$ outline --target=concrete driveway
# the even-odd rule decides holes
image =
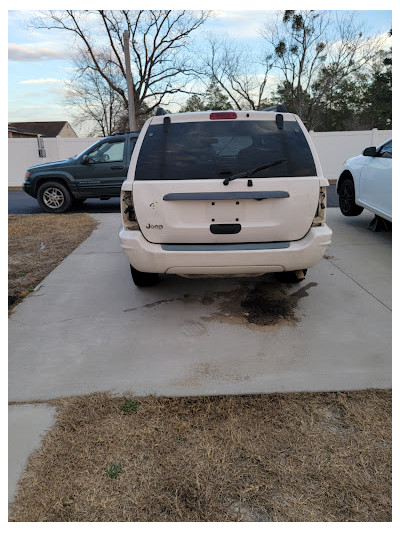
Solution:
[[[288,391],[320,391],[391,387],[391,233],[374,233],[366,229],[372,217],[368,212],[351,219],[344,218],[336,208],[328,209],[328,222],[334,232],[333,242],[322,261],[310,270],[305,281],[298,285],[279,285],[273,277],[238,279],[188,279],[165,276],[157,287],[137,289],[131,281],[128,262],[120,248],[117,233],[120,221],[119,214],[95,214],[100,224],[93,234],[57,267],[15,310],[9,321],[9,401],[29,403],[9,407],[9,501],[13,499],[15,488],[30,453],[40,445],[40,437],[55,421],[55,409],[29,401],[109,390],[118,393],[174,395],[233,394],[266,393]],[[259,325],[251,307],[258,297],[269,303],[261,316],[273,308],[283,315],[273,325]]]
[[[9,400],[25,401],[109,390],[118,393],[180,395],[270,393],[280,391],[307,391],[391,387],[391,233],[374,233],[366,228],[373,216],[364,212],[360,217],[347,219],[336,209],[328,209],[328,222],[334,230],[333,243],[322,261],[308,272],[306,280],[299,285],[278,285],[273,277],[238,279],[186,279],[172,276],[163,278],[157,287],[137,289],[131,282],[128,261],[120,249],[117,233],[120,219],[118,214],[94,215],[100,222],[99,228],[46,278],[37,290],[16,308],[9,325]],[[265,326],[251,323],[241,307],[242,301],[258,292],[289,304],[278,324]]]

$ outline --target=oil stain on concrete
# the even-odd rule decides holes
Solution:
[[[180,328],[183,333],[188,336],[200,336],[207,333],[204,322],[216,321],[223,323],[246,326],[251,329],[264,330],[276,329],[283,326],[295,326],[299,321],[296,311],[299,300],[309,295],[309,289],[318,285],[314,281],[304,285],[292,293],[292,286],[270,281],[249,282],[248,280],[242,280],[234,289],[227,291],[211,291],[198,295],[183,294],[183,296],[160,300],[124,310],[124,312],[131,312],[144,309],[148,309],[172,303],[180,302],[187,305],[200,303],[206,307],[213,308],[208,315],[200,317],[201,322],[188,320],[183,323]]]
[[[309,295],[309,289],[317,285],[317,283],[311,282],[303,286],[295,292],[289,293],[287,287],[281,284],[270,282],[262,282],[251,284],[244,282],[232,291],[213,294],[213,299],[217,301],[218,309],[210,315],[201,318],[206,321],[217,321],[223,323],[242,325],[252,329],[265,329],[278,328],[282,326],[294,326],[300,321],[295,312],[300,299]]]

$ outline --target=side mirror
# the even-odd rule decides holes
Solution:
[[[377,155],[376,147],[367,147],[369,148],[365,148],[362,154],[364,156],[372,157],[376,157]]]
[[[89,164],[89,159],[88,155],[84,155],[82,158],[82,159],[81,163],[85,165]]]

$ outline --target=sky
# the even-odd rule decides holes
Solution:
[[[9,49],[8,70],[8,118],[9,122],[26,121],[67,120],[72,122],[71,111],[64,100],[65,81],[69,80],[72,74],[72,65],[70,56],[71,42],[63,32],[52,30],[35,30],[28,27],[29,21],[36,13],[25,9],[8,10],[8,45]],[[222,9],[216,11],[213,18],[206,22],[196,34],[200,48],[207,32],[219,35],[226,35],[234,39],[239,45],[250,49],[256,54],[262,53],[263,41],[257,32],[274,12],[256,9],[248,10],[237,10],[234,2],[225,3]],[[392,27],[392,12],[388,10],[358,10],[357,14],[360,21],[364,21],[372,34],[384,34]],[[225,8],[225,4],[233,7],[230,11]],[[78,133],[85,134],[77,128]]]

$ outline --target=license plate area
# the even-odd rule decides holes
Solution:
[[[245,209],[245,205],[246,201],[236,200],[235,201],[229,200],[216,200],[214,201],[208,201],[205,209],[207,221],[210,223],[210,231],[215,234],[215,232],[211,230],[211,225],[215,226],[226,225],[239,225],[244,221]],[[254,200],[247,200],[247,202],[254,202]],[[239,231],[231,232],[234,233],[238,233]],[[219,233],[223,234],[224,232]]]

